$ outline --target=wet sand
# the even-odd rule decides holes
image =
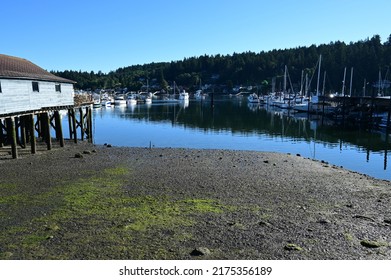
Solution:
[[[304,158],[298,155],[245,151],[108,147],[82,143],[76,145],[68,142],[66,147],[45,151],[42,147],[35,156],[21,150],[19,159],[13,160],[4,148],[0,149],[0,259],[391,259],[391,182],[373,178],[322,162]]]

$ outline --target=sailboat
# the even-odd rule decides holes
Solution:
[[[201,84],[201,80],[200,78],[200,83],[199,88],[194,94],[195,99],[198,100],[204,100],[206,98],[207,94],[205,92],[204,94],[202,88]]]
[[[305,99],[300,103],[293,105],[293,109],[300,112],[311,112],[315,111],[319,104],[319,84],[320,80],[321,62],[322,57],[320,54],[319,59],[318,68],[318,72],[317,87],[315,95],[311,95],[308,99]],[[306,82],[306,88],[307,86],[307,80]]]

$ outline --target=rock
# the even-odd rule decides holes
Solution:
[[[198,247],[194,249],[190,254],[192,256],[199,256],[210,255],[211,253],[209,249],[205,247]]]
[[[10,258],[14,255],[13,254],[12,252],[3,252],[5,253],[0,253],[0,257],[7,259],[8,258]]]
[[[359,243],[363,246],[369,248],[377,248],[383,246],[385,246],[388,245],[383,242],[376,241],[370,240],[363,240]]]
[[[46,225],[45,227],[45,231],[57,231],[61,228],[57,225]]]
[[[113,146],[111,144],[107,144],[106,147],[111,148]]]
[[[271,224],[265,221],[261,220],[258,224],[261,226],[271,226]]]
[[[326,219],[320,219],[318,222],[318,223],[323,224],[329,224],[332,222],[330,220]]]
[[[93,152],[86,150],[82,152],[84,153],[82,154],[91,154]]]
[[[76,153],[74,157],[77,158],[83,158],[83,155],[80,153]]]
[[[265,160],[262,162],[266,163],[269,163],[269,160]]]
[[[384,219],[384,223],[389,224],[391,224],[391,219]]]
[[[287,244],[284,247],[285,250],[292,251],[302,251],[303,249],[299,246],[295,244],[291,243]]]
[[[301,157],[301,154],[297,153],[296,156]]]

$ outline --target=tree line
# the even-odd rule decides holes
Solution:
[[[108,73],[96,72],[85,72],[69,70],[63,71],[52,71],[55,75],[76,81],[75,88],[84,90],[102,88],[106,89],[113,88],[125,88],[136,91],[146,84],[146,80],[150,81],[150,85],[156,88],[166,90],[174,81],[179,85],[190,90],[195,90],[201,84],[210,84],[230,89],[236,86],[262,86],[262,91],[266,92],[271,90],[272,83],[279,89],[282,83],[286,64],[289,75],[289,79],[297,91],[302,80],[303,74],[313,78],[317,68],[317,61],[322,54],[321,75],[325,83],[324,88],[329,92],[341,92],[344,75],[344,69],[347,68],[346,85],[350,84],[350,72],[353,68],[352,95],[360,95],[365,85],[368,90],[375,91],[374,85],[378,84],[379,77],[383,80],[391,80],[389,70],[391,63],[391,34],[383,44],[379,35],[375,35],[371,38],[349,43],[338,41],[325,44],[287,49],[275,49],[271,51],[235,53],[227,55],[204,55],[171,62],[153,63],[124,67]],[[311,81],[312,90],[316,87],[316,81]]]

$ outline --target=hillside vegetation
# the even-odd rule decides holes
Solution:
[[[384,80],[389,79],[389,70],[391,63],[391,34],[383,44],[379,35],[375,35],[371,38],[347,44],[344,42],[338,41],[327,44],[306,46],[289,49],[276,49],[271,51],[255,53],[256,52],[235,53],[227,55],[204,55],[197,57],[192,57],[177,61],[128,66],[107,73],[97,72],[85,72],[69,70],[53,73],[59,76],[77,81],[76,88],[80,89],[115,88],[126,88],[130,90],[138,90],[149,81],[149,85],[156,90],[167,89],[174,81],[179,85],[190,90],[198,88],[201,83],[222,86],[229,90],[236,86],[262,85],[262,92],[270,91],[273,79],[277,88],[281,86],[285,65],[287,65],[290,79],[297,89],[303,76],[307,74],[310,79],[316,71],[316,65],[320,55],[322,55],[322,78],[326,70],[325,87],[327,91],[341,91],[345,66],[347,70],[346,80],[350,79],[350,70],[354,68],[354,75],[352,83],[352,93],[358,95],[362,92],[365,82],[368,91],[379,81],[379,76]],[[312,82],[312,87],[317,82]]]

